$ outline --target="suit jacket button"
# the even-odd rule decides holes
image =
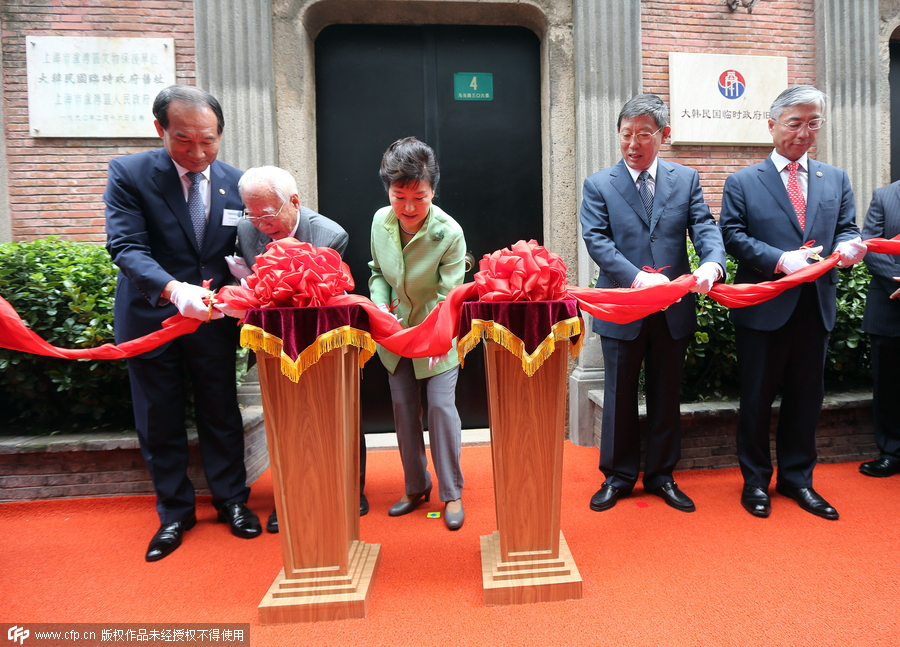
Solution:
[[[650,239],[651,242],[655,242],[656,241],[656,237],[655,236],[651,236]]]

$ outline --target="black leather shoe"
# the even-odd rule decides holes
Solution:
[[[776,484],[776,492],[782,495],[797,501],[801,508],[817,516],[831,520],[837,520],[839,516],[838,512],[823,498],[811,488],[794,488],[780,484]]]
[[[888,477],[900,473],[900,459],[893,458],[886,456],[881,456],[874,460],[862,463],[859,467],[859,471],[866,475],[874,477]]]
[[[745,509],[753,515],[758,517],[765,518],[769,516],[771,511],[771,507],[770,498],[767,493],[763,488],[753,486],[745,485],[741,497],[741,503]]]
[[[599,491],[594,494],[590,502],[590,508],[595,511],[605,511],[615,506],[619,498],[626,496],[630,493],[605,482]]]
[[[253,538],[261,534],[262,530],[258,516],[254,513],[243,503],[234,503],[225,506],[218,511],[218,522],[226,522],[230,524],[232,534],[238,537],[245,538]]]
[[[662,484],[661,486],[650,491],[650,493],[661,497],[670,506],[681,511],[688,512],[692,512],[696,510],[695,505],[691,499],[678,488],[674,481],[670,481]]]
[[[197,521],[195,514],[192,512],[189,517],[182,521],[161,525],[151,540],[145,557],[147,562],[154,562],[162,559],[171,553],[181,545],[183,532],[189,530],[195,526]]]
[[[409,501],[399,501],[389,509],[389,516],[401,516],[412,512],[422,501],[429,502],[432,488],[430,485],[425,491],[412,496],[411,496]]]
[[[360,516],[366,515],[369,511],[369,504],[367,499],[364,493],[360,492],[360,507],[359,512]]]
[[[273,510],[268,519],[266,524],[266,528],[267,532],[275,534],[279,532],[279,528],[277,516],[277,510]]]

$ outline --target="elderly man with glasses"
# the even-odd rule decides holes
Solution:
[[[295,178],[286,170],[273,166],[249,168],[239,180],[238,187],[242,201],[246,207],[237,228],[236,256],[226,258],[233,276],[239,281],[251,275],[255,257],[265,252],[268,244],[272,241],[290,237],[309,243],[316,247],[328,247],[343,255],[348,243],[349,237],[346,231],[334,221],[301,205]],[[363,493],[365,469],[365,450],[364,437],[361,431],[361,463],[360,514],[368,512],[368,503]],[[278,533],[277,513],[273,510],[265,526],[268,532]]]
[[[780,387],[782,398],[776,436],[777,475],[776,492],[795,501],[806,511],[825,519],[838,520],[838,511],[813,489],[812,476],[817,457],[815,432],[824,394],[823,377],[829,334],[835,324],[837,271],[832,270],[815,281],[793,288],[762,304],[731,310],[730,319],[735,325],[741,392],[737,440],[737,452],[744,481],[741,504],[756,517],[768,517],[772,508],[768,489],[774,470],[770,450],[771,407]],[[840,267],[848,267],[861,260],[866,253],[856,221],[854,198],[847,172],[808,157],[824,121],[826,96],[813,86],[801,85],[785,89],[772,104],[768,124],[775,149],[764,161],[734,173],[725,181],[720,224],[727,251],[739,262],[734,283],[755,283],[774,280],[802,269],[820,251],[841,253]]]
[[[657,155],[664,140],[669,137],[668,108],[658,96],[644,93],[629,100],[618,115],[618,137],[623,158],[620,162],[585,179],[581,212],[582,234],[589,254],[601,270],[595,285],[600,288],[641,288],[665,283],[691,271],[687,253],[687,235],[691,238],[701,261],[694,274],[698,280],[692,292],[706,293],[723,276],[726,259],[721,235],[704,200],[697,170],[664,160]],[[695,294],[689,294],[666,310],[625,325],[594,319],[593,330],[600,335],[605,371],[605,384],[599,467],[606,477],[602,487],[590,500],[591,510],[606,511],[631,492],[639,476],[640,446],[638,407],[639,376],[643,364],[649,430],[643,480],[644,491],[661,497],[667,504],[686,513],[696,510],[693,501],[675,485],[673,471],[680,457],[680,384],[688,341],[696,328]]]
[[[256,256],[266,251],[266,247],[271,241],[291,237],[318,247],[329,247],[343,255],[349,240],[347,232],[334,221],[301,205],[295,178],[287,171],[273,165],[248,169],[242,176],[238,186],[245,208],[237,230],[237,257],[229,260],[233,275],[239,280],[249,275]]]

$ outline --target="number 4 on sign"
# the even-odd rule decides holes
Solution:
[[[471,83],[468,85],[476,92],[478,88],[477,83],[477,77],[473,76]]]

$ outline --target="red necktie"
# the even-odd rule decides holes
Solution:
[[[798,162],[790,162],[787,166],[790,172],[787,187],[787,191],[794,207],[801,229],[805,229],[805,222],[806,206],[802,192],[799,184],[797,171],[799,166]]]

